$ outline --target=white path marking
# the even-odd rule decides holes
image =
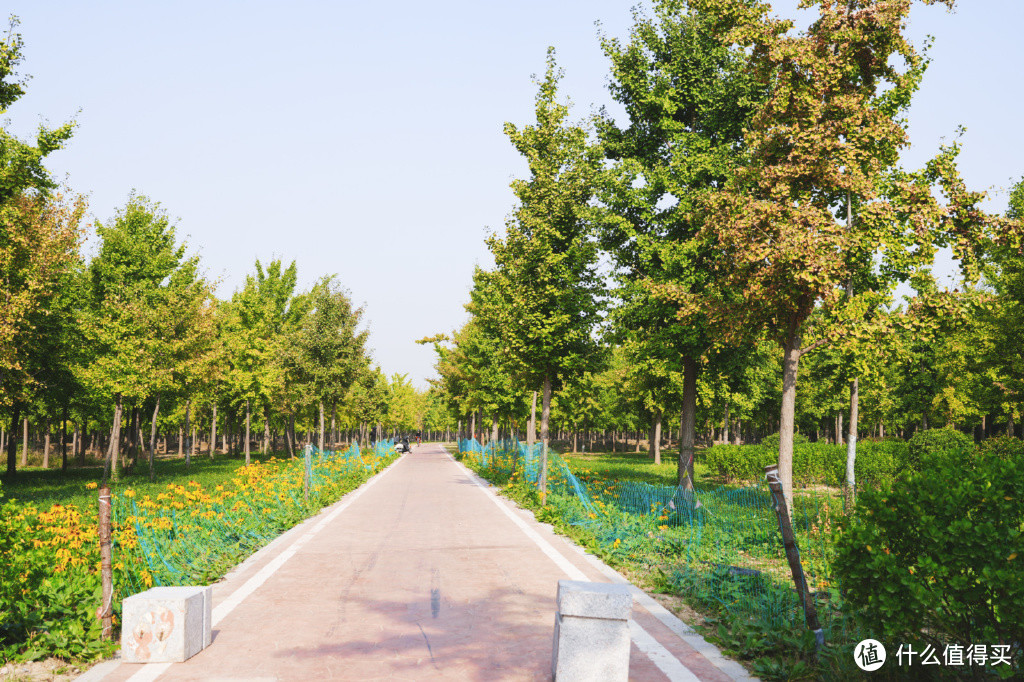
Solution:
[[[638,624],[630,619],[629,626],[632,640],[643,653],[666,675],[671,682],[700,682],[698,678],[688,669],[666,648]],[[467,468],[459,464],[445,449],[445,454],[465,471],[472,482],[476,484],[527,536],[573,580],[588,581],[587,576],[560,553],[549,543],[532,529],[505,504],[498,497],[490,488],[482,483],[480,478]]]
[[[357,489],[347,494],[340,503],[309,530],[297,539],[292,544],[213,609],[211,625],[215,626],[245,599],[261,586],[305,544],[349,506],[405,456],[403,455],[368,480]],[[153,682],[170,667],[173,663],[144,663],[142,668],[128,679],[128,682]],[[102,671],[101,676],[87,679],[79,678],[74,682],[94,682],[103,678],[117,667],[116,665]]]

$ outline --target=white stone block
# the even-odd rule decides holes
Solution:
[[[188,659],[209,645],[212,640],[212,587],[181,586],[177,587],[155,587],[125,599],[122,606],[122,631],[121,644],[122,660],[129,662],[180,662]]]
[[[559,580],[552,663],[552,677],[561,682],[627,682],[629,672],[630,638],[628,622],[632,609],[632,596],[625,585]]]

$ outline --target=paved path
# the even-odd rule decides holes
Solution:
[[[241,565],[214,587],[214,644],[184,664],[104,664],[85,674],[86,679],[141,682],[148,680],[549,680],[557,580],[568,578],[620,583],[623,578],[496,494],[436,444],[416,448],[354,493],[282,536]],[[752,679],[639,590],[634,590],[638,600],[633,613],[630,679],[728,682]]]

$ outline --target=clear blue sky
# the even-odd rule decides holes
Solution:
[[[596,20],[609,35],[625,36],[631,21],[630,4],[603,0],[390,2],[71,2],[8,0],[5,9],[21,18],[26,58],[20,70],[32,76],[27,93],[8,113],[15,131],[27,137],[42,119],[57,124],[74,117],[80,125],[68,148],[52,155],[47,165],[76,191],[89,195],[92,215],[106,221],[133,188],[163,203],[226,297],[239,286],[257,258],[296,260],[303,288],[324,274],[337,273],[357,303],[365,304],[375,359],[386,372],[407,373],[421,387],[432,374],[433,350],[413,344],[415,339],[461,326],[474,264],[491,264],[483,239],[489,230],[501,229],[514,201],[507,183],[525,167],[501,132],[503,121],[531,122],[534,88],[529,76],[543,70],[545,48],[554,44],[566,73],[561,92],[572,98],[577,118],[610,101],[605,85],[608,66],[598,46]],[[1024,136],[1021,132],[1024,3],[1020,0],[964,0],[956,13],[918,5],[912,16],[912,36],[934,35],[933,62],[911,112],[910,165],[922,163],[960,125],[967,126],[961,165],[970,187],[994,190],[990,209],[1005,209],[1005,189],[1024,174]],[[780,14],[791,14],[796,0],[775,3]]]

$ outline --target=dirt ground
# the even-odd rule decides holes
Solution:
[[[47,659],[42,661],[22,662],[12,662],[0,667],[0,681],[5,682],[69,682],[77,677],[89,666],[85,665],[81,667],[58,659]]]

